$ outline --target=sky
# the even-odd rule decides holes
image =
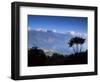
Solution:
[[[87,17],[77,17],[63,16],[49,16],[35,15],[28,15],[28,29],[37,30],[51,30],[55,32],[61,33],[65,33],[71,31],[82,33],[88,34],[87,33],[88,20]]]

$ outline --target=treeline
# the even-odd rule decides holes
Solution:
[[[73,54],[68,55],[64,55],[57,53],[53,53],[53,55],[51,56],[47,56],[42,49],[39,49],[35,47],[28,50],[28,66],[40,66],[55,65],[69,65],[74,64],[72,65],[77,64],[87,64],[88,63],[87,60],[87,49],[85,52],[81,52]]]

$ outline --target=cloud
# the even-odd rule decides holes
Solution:
[[[47,30],[42,28],[32,29],[34,28],[28,27],[29,32],[30,31],[33,30],[46,32]]]
[[[73,31],[70,31],[66,32],[73,36],[78,36],[83,37],[87,37],[87,34],[86,33],[82,33]]]
[[[71,31],[67,32],[74,36],[76,33],[73,31]]]
[[[28,27],[28,31],[33,30],[31,27]]]
[[[42,28],[37,28],[36,31],[40,31],[45,32],[49,31],[53,32],[57,32],[57,30],[55,29],[49,30]]]
[[[28,31],[32,30],[30,29],[32,28],[28,27]]]
[[[46,32],[48,30],[41,28],[37,28],[36,31],[41,31]]]
[[[28,26],[28,31],[30,31],[35,30],[33,28],[29,27]]]
[[[54,32],[57,32],[56,29],[51,30]]]

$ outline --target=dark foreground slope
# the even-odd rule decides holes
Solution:
[[[34,48],[32,48],[28,50],[28,66],[40,66],[55,65],[68,65],[83,64],[87,64],[88,63],[87,60],[88,59],[87,56],[87,51],[73,54],[67,55],[68,54],[64,55],[57,53],[53,53],[53,55],[51,56],[47,56],[42,49]]]

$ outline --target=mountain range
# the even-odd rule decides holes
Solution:
[[[68,43],[71,38],[75,36],[76,35],[72,33],[74,32],[60,33],[54,32],[50,30],[44,31],[30,30],[28,30],[28,48],[37,47],[44,50],[46,52],[50,52],[48,51],[55,52],[63,54],[69,54],[73,52],[72,50],[73,49],[69,47]],[[86,38],[87,37],[82,35],[82,37]],[[77,33],[77,36],[79,36],[79,33]],[[85,44],[86,46],[86,41]]]

